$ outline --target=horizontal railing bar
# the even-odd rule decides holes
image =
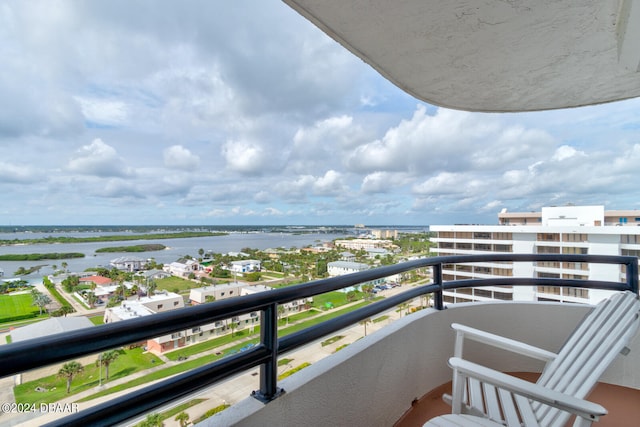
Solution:
[[[625,283],[621,282],[601,281],[578,279],[537,278],[518,277],[503,278],[473,279],[464,279],[448,281],[443,283],[444,290],[450,290],[462,288],[498,286],[550,286],[559,287],[582,288],[601,289],[623,291],[634,291]]]
[[[257,366],[269,360],[269,352],[262,346],[257,346],[250,349],[172,377],[129,394],[121,396],[83,410],[45,425],[49,427],[61,426],[112,425],[158,407],[207,387],[215,383]],[[133,393],[136,399],[130,398]]]

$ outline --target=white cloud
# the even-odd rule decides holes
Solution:
[[[29,165],[18,165],[0,161],[0,181],[4,183],[32,183],[37,181],[42,178],[40,173],[39,173]]]
[[[562,161],[573,157],[577,155],[581,155],[584,156],[585,154],[576,150],[576,149],[568,145],[564,145],[557,148],[553,156],[552,155],[552,160],[557,161]]]
[[[192,153],[190,150],[180,145],[176,145],[169,147],[163,151],[164,165],[170,168],[193,171],[198,168],[200,162],[200,158]]]
[[[315,181],[313,185],[314,194],[323,196],[338,195],[347,191],[347,187],[345,185],[343,181],[342,174],[333,170],[328,170],[324,176],[318,177]]]
[[[96,98],[80,97],[75,97],[79,103],[83,114],[86,120],[97,125],[110,126],[121,126],[126,124],[129,115],[128,110],[128,106],[122,101]]]
[[[94,140],[88,145],[82,146],[76,153],[76,154],[68,163],[67,169],[72,172],[88,175],[92,175],[104,177],[131,175],[131,171],[126,167],[123,160],[112,146],[106,144],[99,138]]]
[[[379,172],[373,172],[365,176],[362,181],[361,190],[365,193],[386,193],[392,191],[393,189],[403,185],[411,180],[403,173]]]

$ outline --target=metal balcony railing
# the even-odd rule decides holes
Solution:
[[[416,260],[337,277],[315,281],[248,296],[233,298],[133,319],[11,344],[0,347],[0,377],[6,376],[156,337],[181,331],[256,311],[261,313],[260,343],[249,350],[232,355],[128,394],[94,406],[50,423],[57,426],[112,425],[145,413],[242,372],[260,365],[260,388],[252,393],[254,397],[266,403],[278,397],[284,391],[277,387],[277,360],[279,356],[382,312],[389,310],[405,302],[427,294],[433,294],[435,309],[444,309],[442,291],[451,289],[490,286],[550,286],[591,288],[638,292],[638,258],[625,256],[538,254],[514,254],[510,253],[435,257]],[[428,267],[433,268],[433,283],[414,287],[403,292],[282,338],[278,338],[277,323],[278,305],[417,269]],[[618,277],[611,281],[511,277],[442,281],[442,265],[492,261],[523,262],[546,262],[550,261],[616,264],[626,266],[626,282],[621,282]]]

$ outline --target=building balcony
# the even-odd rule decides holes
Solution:
[[[553,351],[558,349],[591,306],[550,302],[490,301],[443,305],[443,292],[455,289],[504,286],[553,286],[587,288],[599,292],[638,291],[638,263],[635,257],[571,255],[492,255],[427,258],[274,290],[270,292],[224,300],[144,317],[8,345],[0,347],[0,375],[6,376],[91,354],[156,336],[169,334],[255,311],[261,312],[261,343],[244,351],[108,400],[80,403],[78,413],[48,413],[36,419],[34,414],[24,414],[23,425],[110,425],[135,423],[150,413],[162,411],[213,386],[237,390],[250,382],[253,392],[246,391],[246,398],[201,423],[205,426],[326,425],[408,426],[421,425],[431,417],[448,411],[439,397],[452,377],[446,361],[453,355],[454,339],[451,322],[466,324]],[[433,268],[433,283],[415,286],[346,314],[283,337],[277,337],[277,305],[424,267]],[[622,264],[627,270],[627,282],[573,280],[537,278],[493,278],[442,282],[442,264],[499,261],[553,261]],[[277,362],[279,357],[295,352],[303,352],[320,340],[349,328],[377,314],[395,310],[400,304],[427,295],[433,298],[434,306],[403,317],[281,381],[277,381]],[[633,423],[639,419],[640,383],[640,339],[637,335],[630,345],[631,355],[618,357],[601,378],[602,385],[625,393],[615,402],[600,401],[610,412],[598,425],[625,425],[604,423],[625,418]],[[533,377],[543,368],[539,362],[469,342],[464,355],[472,361],[503,371]],[[615,394],[604,391],[605,397]]]

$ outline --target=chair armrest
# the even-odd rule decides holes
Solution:
[[[589,420],[597,420],[599,416],[607,415],[607,410],[601,405],[571,396],[509,375],[456,357],[449,358],[449,365],[464,376],[475,378],[483,382],[539,402],[543,404],[558,408]]]
[[[466,338],[516,353],[531,357],[532,358],[542,360],[546,362],[555,359],[557,354],[525,343],[460,324],[454,323],[450,326],[457,332],[456,349],[454,355],[457,357],[462,357],[462,340]]]

